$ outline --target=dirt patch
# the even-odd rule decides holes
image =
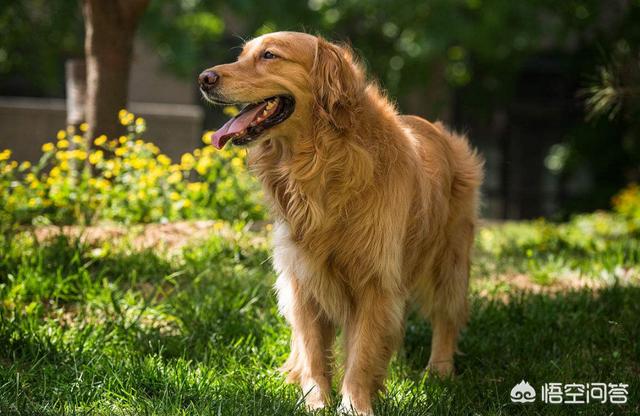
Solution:
[[[127,226],[116,224],[110,224],[86,227],[74,226],[65,226],[61,227],[53,226],[38,227],[34,231],[36,238],[39,242],[44,242],[60,235],[78,239],[89,245],[98,245],[106,241],[115,243],[126,241],[133,249],[140,250],[155,248],[161,248],[173,252],[196,240],[205,239],[213,235],[231,232],[229,226],[223,222],[210,220],[185,221],[162,224],[157,223],[153,224]]]
[[[33,230],[38,241],[43,242],[61,234],[73,238],[78,238],[86,244],[98,246],[106,241],[116,244],[125,243],[134,250],[159,249],[172,253],[178,252],[186,245],[218,235],[232,237],[237,233],[226,222],[211,220],[183,221],[162,224],[157,223],[151,224],[127,226],[119,224],[106,224],[88,227],[70,226],[59,227],[53,226],[39,227]],[[589,276],[575,272],[565,272],[554,276],[549,282],[541,283],[527,274],[517,273],[507,273],[485,278],[472,279],[472,293],[482,297],[508,300],[510,295],[515,292],[524,292],[538,294],[553,294],[579,290],[599,290],[617,283],[622,285],[633,284],[640,284],[640,269],[636,268],[627,269],[619,267],[615,271],[594,276]],[[251,231],[258,231],[269,227],[269,222],[257,222],[246,227]]]
[[[595,292],[615,284],[624,285],[636,285],[640,283],[640,270],[633,268],[626,268],[618,267],[613,272],[596,276],[585,275],[578,273],[563,273],[556,276],[548,283],[538,283],[530,275],[519,273],[512,273],[502,274],[494,277],[472,280],[472,292],[481,297],[496,299],[507,302],[514,292],[520,292],[551,295],[583,290],[589,290]]]

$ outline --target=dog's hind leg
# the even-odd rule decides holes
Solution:
[[[451,376],[454,368],[454,354],[457,348],[457,341],[460,330],[466,324],[468,313],[467,297],[470,262],[470,252],[473,239],[473,224],[468,221],[460,221],[450,231],[448,243],[439,257],[433,272],[434,278],[428,314],[431,321],[433,333],[432,337],[431,354],[428,366],[429,370],[441,376]]]

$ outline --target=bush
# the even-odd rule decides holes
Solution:
[[[20,163],[11,159],[11,150],[0,151],[0,222],[7,224],[90,224],[100,220],[110,220],[128,223],[172,221],[182,219],[206,218],[229,220],[262,220],[265,216],[265,208],[260,203],[260,187],[247,171],[244,151],[236,148],[217,150],[210,146],[211,132],[203,134],[204,147],[182,155],[179,163],[175,163],[152,143],[142,139],[146,122],[123,109],[118,116],[129,133],[116,139],[100,136],[90,144],[80,135],[87,125],[81,125],[78,134],[72,129],[59,131],[55,142],[43,144],[40,160],[33,165],[27,161]]]
[[[636,184],[631,184],[615,196],[612,200],[614,211],[635,223],[638,228],[640,228],[640,187]]]

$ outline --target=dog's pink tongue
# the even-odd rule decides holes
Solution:
[[[266,107],[267,103],[263,103],[245,108],[242,112],[225,123],[220,129],[216,131],[212,138],[212,144],[218,149],[222,148],[232,136],[245,130],[250,124]]]

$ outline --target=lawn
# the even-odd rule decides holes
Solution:
[[[83,230],[29,229],[0,238],[0,414],[118,414],[306,415],[296,388],[285,384],[277,369],[287,357],[289,329],[278,313],[272,286],[275,278],[270,261],[269,226],[250,227],[219,222],[142,227],[105,227]],[[461,341],[454,380],[440,380],[425,374],[431,336],[429,326],[416,316],[409,317],[404,346],[392,363],[386,389],[376,404],[376,415],[640,414],[640,235],[627,231],[623,222],[607,214],[592,214],[561,225],[541,221],[484,225],[478,234],[473,271],[471,319]],[[524,378],[539,391],[543,383],[628,383],[628,404],[577,404],[511,403],[510,389]],[[340,374],[333,378],[336,392]],[[320,414],[334,415],[334,408]]]

